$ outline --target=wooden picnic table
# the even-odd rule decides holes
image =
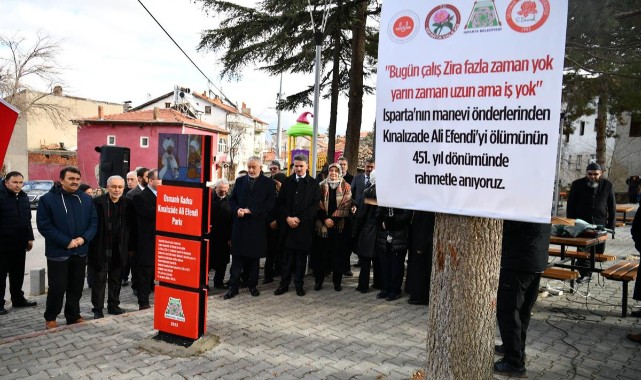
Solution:
[[[618,204],[616,206],[616,212],[618,213],[622,213],[622,221],[624,225],[627,223],[627,213],[634,210],[634,206]]]
[[[561,246],[560,261],[550,264],[554,267],[565,268],[573,271],[588,270],[591,272],[599,272],[603,271],[595,266],[596,260],[596,245],[603,243],[608,239],[608,234],[595,237],[582,237],[550,236],[550,244]],[[575,263],[576,259],[573,257],[566,257],[567,248],[570,247],[580,248],[589,254],[589,267],[577,266]],[[574,289],[574,279],[571,279],[571,289]]]

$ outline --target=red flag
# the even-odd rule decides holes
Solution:
[[[15,124],[17,120],[19,112],[15,107],[0,98],[0,162],[4,162],[5,155],[14,129]]]

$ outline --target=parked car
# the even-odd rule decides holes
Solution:
[[[24,183],[23,190],[27,193],[30,204],[31,209],[37,209],[38,205],[39,198],[48,192],[54,185],[54,181],[48,180],[35,180],[31,181],[27,181]]]

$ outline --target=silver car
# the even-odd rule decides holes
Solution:
[[[37,209],[38,205],[39,198],[48,192],[54,185],[54,181],[48,180],[34,180],[32,181],[27,181],[24,183],[23,190],[27,193],[31,209]]]

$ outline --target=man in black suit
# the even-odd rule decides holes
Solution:
[[[347,158],[346,159],[344,156],[340,156],[337,161],[340,167],[343,174],[343,179],[351,186],[354,177],[352,174],[348,173],[348,168],[349,166]]]
[[[126,196],[133,200],[134,196],[140,193],[147,186],[148,182],[148,175],[149,169],[142,167],[136,170],[137,178],[138,181],[137,186],[126,193]]]
[[[148,183],[146,188],[141,192],[134,196],[134,207],[137,215],[136,250],[134,254],[137,277],[137,293],[139,310],[150,309],[149,296],[154,278],[155,256],[156,216],[156,207],[157,187],[162,184],[162,180],[158,178],[158,172],[156,169],[148,170]]]
[[[125,192],[125,196],[133,201],[133,197],[144,189],[147,185],[148,181],[147,174],[149,169],[143,167],[127,174],[127,185],[128,191]],[[127,258],[122,269],[121,277],[121,286],[128,286],[128,277],[132,267],[134,266],[134,258],[127,256]],[[135,289],[136,274],[132,271],[132,289]],[[135,229],[135,220],[133,226]]]
[[[214,271],[213,283],[213,287],[217,289],[225,289],[226,287],[223,282],[227,266],[230,261],[230,248],[233,220],[233,216],[229,202],[229,182],[225,179],[221,179],[216,182],[213,193],[210,210],[211,222],[209,263],[210,269]]]
[[[253,156],[248,159],[248,175],[238,178],[230,199],[230,208],[234,217],[231,248],[232,260],[229,291],[225,294],[224,299],[234,298],[239,293],[240,278],[244,267],[247,272],[248,276],[248,287],[252,296],[256,297],[260,294],[257,288],[260,258],[265,257],[267,250],[267,230],[266,230],[268,214],[273,207],[276,197],[275,182],[262,174],[260,157]]]
[[[364,190],[371,185],[370,178],[370,174],[375,168],[375,160],[372,158],[367,158],[365,161],[365,168],[364,173],[361,173],[355,176],[351,184],[352,191],[353,203],[355,206],[359,204],[361,198]]]
[[[280,205],[280,216],[284,230],[284,249],[280,287],[275,290],[274,295],[280,295],[288,291],[291,278],[291,260],[295,258],[295,283],[297,296],[304,296],[305,292],[303,288],[303,278],[307,260],[312,244],[314,232],[314,223],[320,200],[320,188],[317,182],[307,174],[308,162],[307,156],[300,154],[294,157],[294,172],[283,185],[278,198]]]

